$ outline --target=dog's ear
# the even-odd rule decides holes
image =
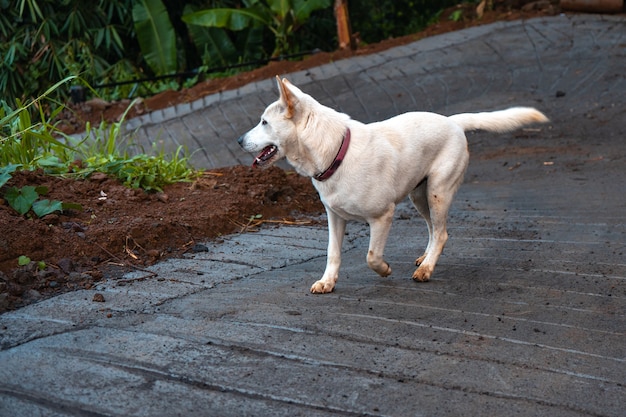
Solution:
[[[279,76],[276,76],[277,83],[279,90],[280,96],[280,100],[283,104],[285,108],[285,118],[292,118],[294,114],[296,105],[298,101],[294,94],[290,91],[289,87],[290,83],[285,79],[281,80]]]

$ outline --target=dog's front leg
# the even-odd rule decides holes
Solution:
[[[329,238],[327,253],[327,265],[323,277],[312,285],[310,291],[313,293],[329,293],[333,291],[338,277],[341,260],[341,248],[346,227],[346,220],[333,212],[330,208],[326,207],[328,220]]]
[[[374,219],[368,220],[370,227],[370,242],[367,257],[367,263],[369,267],[383,277],[386,277],[392,273],[391,269],[387,262],[384,261],[383,256],[385,246],[391,228],[395,209],[395,205],[393,205],[381,216]]]

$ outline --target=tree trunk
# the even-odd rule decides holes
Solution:
[[[352,35],[349,17],[347,0],[335,0],[334,9],[337,25],[339,48],[342,49],[347,49],[348,47],[352,50],[356,50],[356,43]]]

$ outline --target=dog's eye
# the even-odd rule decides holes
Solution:
[[[263,125],[267,125],[268,123],[266,120],[262,119],[261,124]]]

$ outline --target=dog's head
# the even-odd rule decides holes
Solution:
[[[276,78],[280,95],[279,99],[266,108],[258,125],[240,137],[237,141],[246,151],[257,154],[253,162],[254,167],[268,167],[288,155],[290,151],[297,143],[298,138],[297,129],[298,117],[296,117],[299,105],[299,97],[303,96],[302,92],[285,79],[281,79],[277,76]]]

